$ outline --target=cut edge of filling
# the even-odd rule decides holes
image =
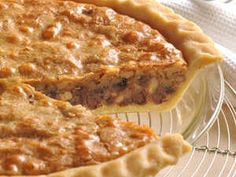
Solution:
[[[94,73],[82,78],[76,78],[63,77],[56,79],[47,79],[39,81],[27,81],[27,83],[33,86],[37,90],[52,98],[65,101],[69,101],[72,105],[80,104],[92,110],[100,110],[106,108],[109,113],[109,107],[119,107],[128,108],[129,106],[136,105],[141,107],[149,104],[158,105],[169,101],[176,91],[178,91],[181,85],[186,79],[186,65],[184,64],[175,63],[166,67],[158,67],[152,66],[140,68],[138,67],[131,69],[112,69],[102,72]],[[116,111],[113,108],[112,111]]]
[[[120,119],[114,119],[109,116],[101,116],[91,115],[90,112],[81,106],[73,106],[68,103],[51,99],[40,93],[35,91],[33,88],[26,84],[10,83],[0,81],[1,96],[0,105],[0,138],[1,142],[0,147],[0,175],[32,175],[47,174],[68,169],[90,165],[94,165],[116,159],[132,151],[158,140],[158,136],[149,127],[136,124],[131,122],[127,122]]]

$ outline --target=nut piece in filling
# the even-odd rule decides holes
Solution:
[[[97,117],[93,115],[87,110],[80,106],[72,106],[68,103],[51,99],[36,91],[30,85],[11,83],[5,83],[1,82],[0,87],[0,175],[32,175],[47,174],[75,167],[85,166],[99,163],[115,159],[129,152],[154,141],[158,139],[152,130],[146,127],[139,126],[135,124],[122,121],[118,119],[113,119],[107,116]]]
[[[34,0],[15,1],[3,2],[5,8],[0,8],[0,19],[1,23],[0,38],[1,43],[0,46],[0,78],[9,78],[20,77],[23,81],[31,84],[50,97],[69,101],[73,104],[81,104],[89,108],[94,109],[104,105],[115,105],[124,106],[132,104],[143,105],[147,103],[158,104],[168,101],[170,97],[178,88],[181,83],[185,81],[185,77],[187,65],[182,56],[182,53],[171,44],[167,42],[159,32],[149,26],[130,17],[116,13],[114,10],[104,7],[98,7],[94,5],[77,3],[66,1],[65,2],[52,0],[48,1],[43,0],[39,1]]]
[[[93,115],[85,108],[81,106],[73,106],[68,103],[52,99],[34,90],[34,88],[28,85],[1,81],[0,86],[0,175],[33,175],[48,174],[72,168],[98,164],[116,159],[141,147],[159,140],[153,131],[147,127],[137,125],[130,122],[125,122],[119,119],[113,119],[107,116],[102,116],[98,117]],[[160,169],[160,167],[175,163],[181,154],[190,150],[189,144],[188,146],[180,136],[170,136],[163,139],[155,149],[158,152],[156,160],[152,150],[151,153],[153,157],[149,157],[152,164],[160,163],[155,168]],[[154,167],[151,164],[152,173]],[[166,159],[161,162],[161,158]]]

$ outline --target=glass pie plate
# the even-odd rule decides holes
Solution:
[[[207,67],[200,72],[196,76],[187,90],[179,102],[174,108],[169,111],[165,112],[144,112],[122,113],[113,114],[112,116],[118,117],[126,120],[135,122],[141,125],[146,125],[150,127],[159,135],[163,135],[167,133],[181,133],[188,142],[192,144],[204,134],[213,124],[217,117],[222,105],[224,96],[224,80],[223,75],[221,69],[219,65],[215,64]]]

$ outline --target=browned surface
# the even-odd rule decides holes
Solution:
[[[103,8],[92,5],[87,5],[70,2],[46,1],[24,0],[17,3],[3,1],[0,2],[0,78],[5,78],[17,76],[27,78],[39,78],[49,76],[67,75],[80,76],[86,73],[93,72],[103,69],[106,73],[108,68],[129,68],[129,65],[156,67],[178,62],[180,66],[185,66],[185,62],[182,58],[181,52],[174,48],[174,46],[166,42],[160,33],[146,25],[127,16],[120,15],[108,8]]]
[[[114,10],[104,7],[98,7],[94,5],[77,3],[68,1],[64,1],[26,0],[22,1],[13,0],[11,1],[0,1],[0,78],[14,78],[19,77],[25,82],[29,83],[50,97],[62,100],[69,101],[73,104],[81,104],[92,110],[104,105],[114,105],[125,106],[131,104],[143,105],[148,103],[157,104],[167,101],[171,94],[175,92],[179,85],[184,82],[187,67],[180,51],[175,48],[172,44],[168,43],[160,33],[147,25],[132,18],[124,15],[117,14]],[[71,79],[70,84],[64,79],[57,80],[66,76]]]
[[[141,127],[131,123],[122,122],[121,120],[113,119],[109,117],[94,117],[91,113],[80,106],[72,106],[68,103],[52,100],[38,92],[35,92],[33,88],[27,85],[17,84],[9,86],[1,83],[0,106],[0,175],[14,175],[18,174],[29,175],[46,174],[70,168],[100,163],[106,161],[117,158],[137,148],[154,141],[156,137],[152,131],[146,127]]]
[[[127,94],[132,100],[124,104],[136,103],[145,104],[139,91],[147,86],[147,82],[152,82],[150,78],[158,76],[154,74],[148,79],[143,78],[144,70],[163,70],[171,67],[168,77],[173,74],[173,82],[167,79],[166,83],[175,88],[183,81],[187,63],[182,58],[182,54],[164,39],[158,31],[152,29],[148,26],[129,17],[118,14],[111,9],[98,7],[91,5],[78,4],[71,2],[47,1],[11,1],[0,1],[0,78],[11,78],[19,77],[26,81],[30,79],[37,80],[47,77],[53,78],[53,82],[56,82],[55,78],[59,76],[77,76],[76,82],[81,82],[89,88],[98,89],[96,84],[92,86],[93,82],[99,81],[99,77],[103,75],[108,78],[102,83],[113,84],[115,92],[106,91],[112,94],[116,92],[123,95],[127,80],[129,80],[128,71],[141,73],[137,81],[135,76],[129,85]],[[106,117],[96,117],[84,108],[80,106],[72,106],[68,103],[53,100],[41,94],[28,85],[19,84],[7,85],[1,82],[0,89],[0,175],[29,175],[46,174],[70,168],[95,164],[115,159],[137,148],[154,141],[156,137],[150,129]],[[93,97],[86,98],[97,102],[98,94]],[[64,87],[65,82],[61,80],[60,88]],[[72,92],[74,87],[65,86]],[[92,80],[86,74],[95,76]],[[155,83],[153,93],[158,89]],[[113,76],[122,75],[115,80]],[[69,95],[63,91],[59,94]],[[166,75],[160,74],[163,80]],[[74,104],[82,103],[76,100]],[[89,107],[87,99],[85,105]],[[105,98],[99,98],[102,102]],[[158,97],[157,103],[161,102]],[[136,90],[135,81],[138,86]],[[151,89],[154,84],[150,84]],[[117,100],[113,103],[117,104]]]

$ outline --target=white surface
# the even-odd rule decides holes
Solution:
[[[230,82],[232,86],[236,89],[236,5],[232,5],[233,2],[236,3],[236,0],[231,2],[232,3],[227,4],[221,3],[223,1],[217,0],[213,1],[199,0],[160,0],[161,3],[172,8],[176,12],[196,23],[202,28],[204,32],[211,36],[214,41],[219,44],[221,44],[216,46],[221,50],[225,57],[225,61],[222,65],[225,76]]]
[[[215,42],[220,44],[225,47],[236,53],[236,6],[228,4],[223,4],[216,0],[215,1],[193,0],[160,0],[161,3],[166,5],[170,7],[175,11],[185,17],[193,21],[199,25],[207,34],[213,38]]]
[[[226,86],[226,94],[223,108],[220,113],[218,120],[214,125],[194,146],[203,150],[195,150],[180,161],[176,166],[168,168],[160,172],[156,177],[236,177],[236,94]],[[218,0],[207,2],[207,3],[202,0],[159,0],[164,4],[174,9],[178,13],[193,21],[199,25],[208,35],[212,37],[214,41],[220,44],[216,46],[222,51],[226,61],[222,63],[222,68],[225,76],[225,80],[231,85],[233,89],[236,89],[236,10],[236,0],[226,5],[217,2],[224,1],[222,0]],[[208,147],[205,150],[204,147]]]

